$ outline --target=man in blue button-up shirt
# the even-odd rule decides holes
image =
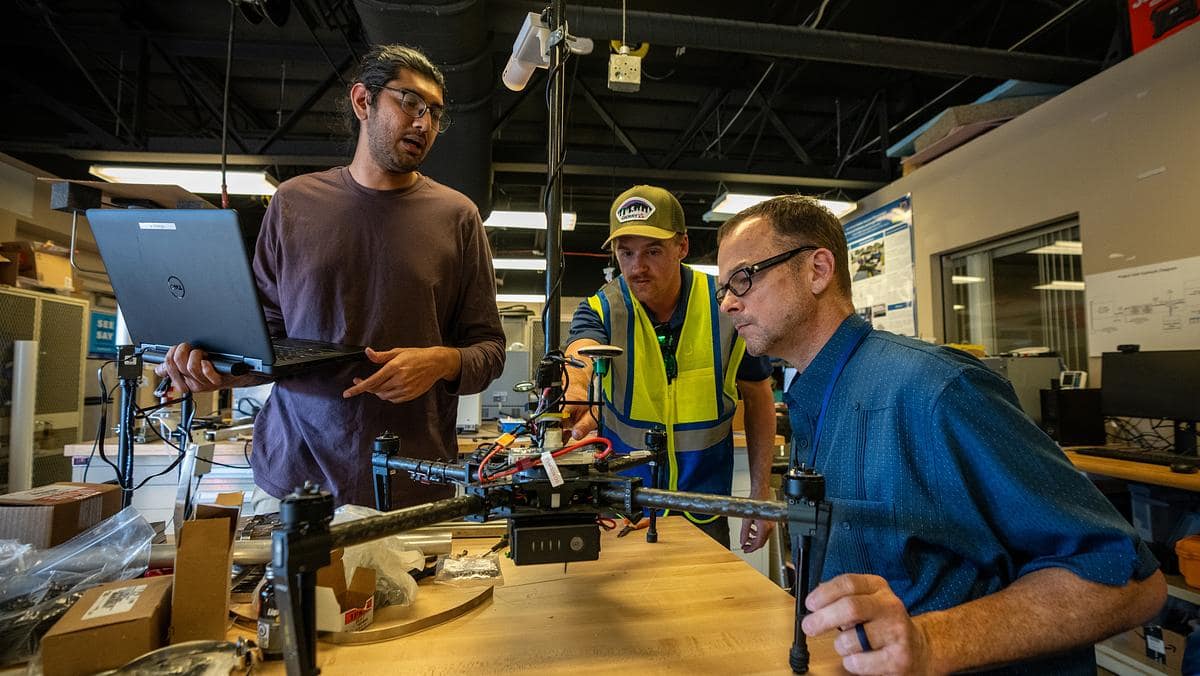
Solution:
[[[751,354],[784,357],[801,371],[788,392],[795,461],[813,465],[825,475],[833,516],[819,585],[809,595],[803,629],[811,637],[837,630],[834,646],[848,671],[861,674],[946,672],[1002,666],[999,672],[1096,674],[1092,643],[1149,620],[1165,602],[1165,582],[1152,555],[1101,494],[1072,466],[1055,444],[1022,413],[1011,386],[969,355],[873,329],[853,311],[844,232],[835,217],[810,199],[794,196],[773,199],[740,213],[724,225],[718,235],[721,309],[731,315]]]

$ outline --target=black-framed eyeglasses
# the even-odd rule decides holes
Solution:
[[[373,85],[377,89],[385,89],[400,94],[399,99],[400,108],[407,115],[417,120],[429,112],[430,120],[439,132],[444,132],[450,125],[451,121],[443,106],[431,106],[418,94],[412,90],[384,85]]]
[[[751,289],[753,276],[758,273],[787,261],[799,253],[815,250],[821,247],[811,245],[807,245],[792,249],[748,266],[743,267],[733,272],[727,282],[717,288],[716,297],[718,303],[723,302],[727,293],[732,292],[735,297],[741,297]]]

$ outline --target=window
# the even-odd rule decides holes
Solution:
[[[1071,370],[1086,370],[1087,353],[1085,315],[1084,284],[1081,264],[1082,244],[1077,220],[1073,219],[942,256],[943,304],[947,342],[981,344],[991,354],[1000,354],[1028,348],[1046,348],[1060,355]]]

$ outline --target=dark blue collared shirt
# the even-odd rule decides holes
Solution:
[[[827,496],[834,510],[820,581],[848,572],[882,575],[912,615],[950,608],[1005,588],[1021,576],[1043,568],[1062,567],[1084,579],[1113,586],[1147,578],[1158,564],[1131,527],[1084,475],[1077,471],[1057,446],[1021,410],[1011,385],[970,355],[881,331],[871,331],[847,364],[832,393],[814,464],[825,475]],[[866,323],[856,315],[849,316],[787,393],[793,435],[793,453],[807,463],[824,392],[840,357]],[[1096,673],[1091,646],[1019,666],[1015,673]]]

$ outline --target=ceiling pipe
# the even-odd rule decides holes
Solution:
[[[1044,55],[899,38],[746,21],[642,11],[628,11],[627,18],[629,41],[773,57],[844,63],[921,72],[963,76],[970,75],[1006,80],[1011,79],[1074,85],[1102,70],[1101,62],[1084,59]],[[621,39],[622,13],[620,7],[589,7],[573,5],[566,10],[572,33],[599,41]],[[499,25],[518,25],[527,11],[540,11],[540,3],[521,0],[501,0],[490,3],[489,12]]]

